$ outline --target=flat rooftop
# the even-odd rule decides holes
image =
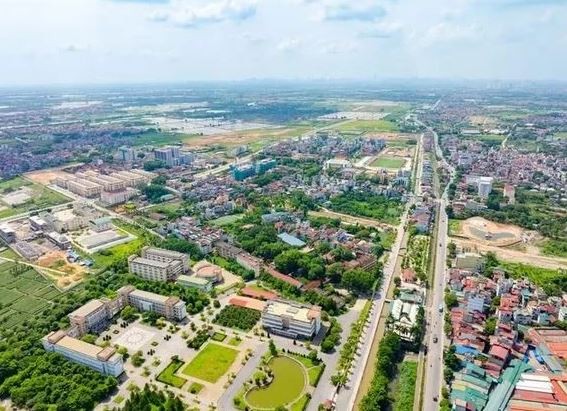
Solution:
[[[104,348],[91,344],[85,342],[68,336],[64,336],[55,344],[68,349],[88,356],[97,359],[98,354],[102,352]]]
[[[198,285],[204,285],[202,286],[209,284],[209,281],[205,279],[200,277],[184,275],[180,275],[177,279],[177,282],[182,283],[188,283]]]
[[[91,300],[85,304],[69,314],[69,317],[73,317],[78,316],[83,317],[87,316],[91,313],[103,307],[104,303],[100,300],[96,299],[92,300]]]
[[[136,289],[136,290],[131,292],[129,296],[134,296],[142,299],[155,302],[159,302],[165,304],[170,298],[174,298],[176,297],[165,296],[158,294],[141,290]]]
[[[265,313],[282,317],[290,317],[297,321],[306,322],[311,322],[315,318],[319,317],[321,313],[320,309],[317,307],[310,307],[278,300],[273,300],[266,303]]]
[[[134,263],[162,268],[168,268],[170,265],[170,263],[153,260],[142,257],[137,257],[131,260]]]

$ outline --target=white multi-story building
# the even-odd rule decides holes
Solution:
[[[101,202],[107,206],[111,206],[121,204],[126,202],[138,194],[137,190],[128,187],[122,190],[114,191],[101,191]]]
[[[180,265],[176,264],[172,268],[172,270],[181,270],[178,272],[173,273],[176,274],[180,274],[182,270],[182,272],[189,272],[189,255],[183,253],[155,247],[146,246],[142,249],[141,256],[144,258],[151,260],[169,263],[173,263],[177,262],[181,263]]]
[[[83,197],[91,198],[92,197],[98,197],[100,194],[103,188],[101,185],[85,179],[80,179],[74,178],[66,181],[66,188],[70,191]]]
[[[184,301],[174,296],[164,296],[157,294],[140,290],[136,290],[134,286],[125,286],[118,290],[118,294],[127,300],[128,304],[136,308],[141,311],[153,311],[168,319],[180,321],[187,317],[186,305]]]
[[[111,347],[103,348],[68,336],[65,332],[60,330],[49,334],[42,339],[43,346],[46,351],[59,353],[69,360],[89,367],[103,374],[116,377],[123,373],[123,363],[122,356],[116,353],[115,348]]]
[[[71,325],[75,330],[76,334],[80,336],[90,332],[97,333],[101,331],[107,326],[109,321],[128,303],[124,297],[120,296],[111,300],[103,298],[91,300],[68,315]]]
[[[262,314],[262,324],[264,328],[273,333],[293,338],[310,338],[314,336],[319,332],[321,325],[321,308],[317,306],[311,306],[300,304],[295,302],[280,300],[272,300],[267,302]]]
[[[493,178],[491,177],[480,177],[478,180],[478,193],[481,198],[486,198],[490,194],[492,190],[492,186]]]
[[[16,232],[10,227],[6,225],[2,225],[4,226],[0,226],[0,238],[4,240],[5,242],[10,243],[16,241]]]
[[[174,279],[170,269],[171,264],[169,263],[151,260],[142,257],[134,256],[130,256],[128,260],[129,270],[132,273],[144,279],[152,281],[163,281],[163,282]]]
[[[128,187],[136,187],[150,182],[152,178],[149,176],[143,176],[143,175],[128,171],[117,171],[119,172],[112,173],[111,176],[117,178],[122,179]]]

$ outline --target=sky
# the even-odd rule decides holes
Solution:
[[[168,82],[261,79],[338,79],[379,80],[395,78],[541,80],[567,80],[567,0],[1,0],[0,25],[0,85],[13,85]]]

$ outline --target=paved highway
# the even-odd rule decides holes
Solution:
[[[439,409],[439,402],[441,398],[441,388],[443,384],[443,352],[445,344],[444,327],[444,290],[447,279],[446,257],[448,242],[448,219],[446,209],[448,199],[447,192],[448,184],[438,201],[437,228],[437,240],[435,257],[434,274],[431,286],[431,297],[428,309],[428,323],[425,341],[428,348],[428,353],[426,357],[426,366],[424,384],[423,411],[434,411]],[[429,127],[428,130],[434,134],[435,147],[437,155],[443,165],[451,172],[451,176],[454,176],[454,171],[445,160],[439,144],[438,135]]]

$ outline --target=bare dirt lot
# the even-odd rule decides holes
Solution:
[[[59,275],[52,271],[45,270],[45,273],[55,281],[56,281],[58,287],[62,288],[66,288],[82,281],[86,272],[86,268],[77,264],[67,262],[65,251],[55,250],[46,253],[37,260],[37,265],[59,271],[67,274],[61,274]]]
[[[59,169],[49,169],[47,170],[40,170],[27,173],[24,175],[32,181],[46,186],[50,184],[56,177],[69,175],[63,171]]]
[[[498,258],[505,261],[521,263],[551,269],[563,269],[567,268],[567,259],[558,257],[552,257],[540,255],[536,247],[525,247],[525,252],[517,249],[494,246],[479,243],[478,241],[473,241],[456,238],[452,238],[452,240],[459,248],[467,251],[484,253],[489,252],[494,252]]]
[[[461,222],[459,235],[478,242],[481,244],[493,246],[509,246],[520,242],[527,243],[533,241],[536,237],[536,233],[514,225],[509,225],[492,222],[481,217],[473,217]]]
[[[514,225],[496,223],[480,217],[474,217],[460,222],[458,230],[451,239],[458,247],[467,251],[478,252],[494,252],[501,260],[528,264],[552,269],[567,268],[567,259],[542,255],[537,245],[542,241],[543,237],[537,232],[524,229]]]
[[[244,145],[253,143],[262,140],[272,141],[286,138],[299,136],[309,131],[312,127],[283,127],[281,128],[272,128],[268,129],[264,128],[260,129],[244,130],[226,133],[204,136],[190,137],[183,141],[185,145],[191,147],[209,146],[214,144],[231,146]]]

